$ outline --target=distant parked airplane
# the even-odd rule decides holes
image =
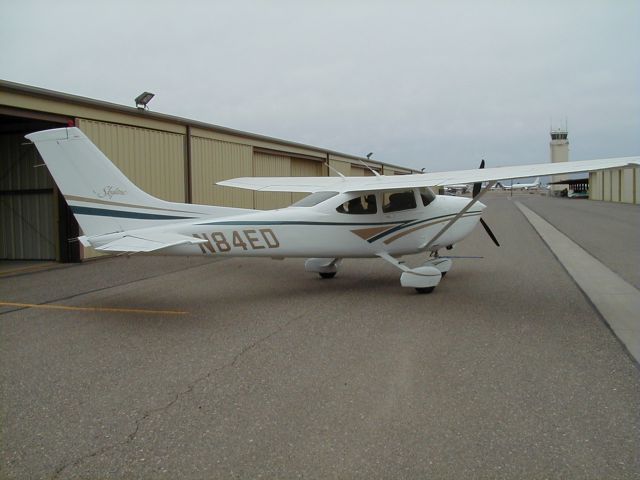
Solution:
[[[509,186],[505,186],[503,187],[507,190],[527,190],[532,189],[539,188],[540,184],[540,179],[539,177],[532,183],[516,183]]]
[[[466,194],[469,189],[469,185],[467,184],[454,184],[450,185],[446,185],[445,190],[447,193],[454,194]]]

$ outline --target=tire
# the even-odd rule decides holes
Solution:
[[[428,294],[434,291],[435,287],[424,287],[422,288],[415,288],[416,292],[420,294]]]
[[[337,272],[319,272],[320,277],[324,279],[329,279],[334,278]]]

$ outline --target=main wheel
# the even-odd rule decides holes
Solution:
[[[320,277],[324,279],[329,279],[334,278],[337,272],[319,272]]]
[[[429,287],[415,288],[415,290],[420,294],[427,294],[433,292],[435,288],[435,286],[431,286],[433,287]]]

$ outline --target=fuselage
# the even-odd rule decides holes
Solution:
[[[201,243],[194,245],[182,245],[165,249],[161,253],[167,255],[194,255],[198,254],[226,256],[281,257],[373,257],[382,252],[398,256],[424,251],[429,241],[469,203],[470,199],[433,195],[430,190],[422,188],[395,192],[348,193],[322,192],[314,195],[322,200],[315,204],[312,196],[307,200],[283,209],[264,211],[253,211],[239,215],[173,223],[168,230],[167,225],[138,230],[141,234],[159,231],[184,235],[201,239]],[[457,242],[469,235],[478,222],[484,205],[477,202],[427,249],[434,251]],[[92,239],[92,244],[97,247],[118,237],[114,234]],[[322,199],[322,194],[329,198]]]

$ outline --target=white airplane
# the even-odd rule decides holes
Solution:
[[[225,180],[217,184],[258,191],[311,193],[307,197],[287,208],[267,211],[168,202],[151,196],[137,187],[76,127],[38,131],[25,136],[34,143],[83,231],[79,241],[85,246],[103,252],[147,253],[171,255],[198,255],[307,258],[305,269],[327,279],[335,276],[343,258],[378,257],[401,269],[400,284],[423,293],[431,292],[452,266],[452,259],[438,256],[438,252],[464,240],[480,222],[498,247],[498,241],[480,216],[485,207],[478,199],[499,180],[639,165],[640,157],[622,158],[396,176],[352,177],[260,177]],[[434,195],[431,188],[453,183],[474,183],[473,198]],[[402,256],[422,252],[431,255],[421,266],[410,267],[400,260]]]
[[[466,184],[453,184],[445,186],[445,190],[447,193],[454,194],[465,194],[469,190],[469,186]]]
[[[532,189],[539,188],[540,184],[540,177],[536,178],[534,182],[530,183],[516,183],[509,186],[505,186],[503,187],[507,190],[527,190]]]

